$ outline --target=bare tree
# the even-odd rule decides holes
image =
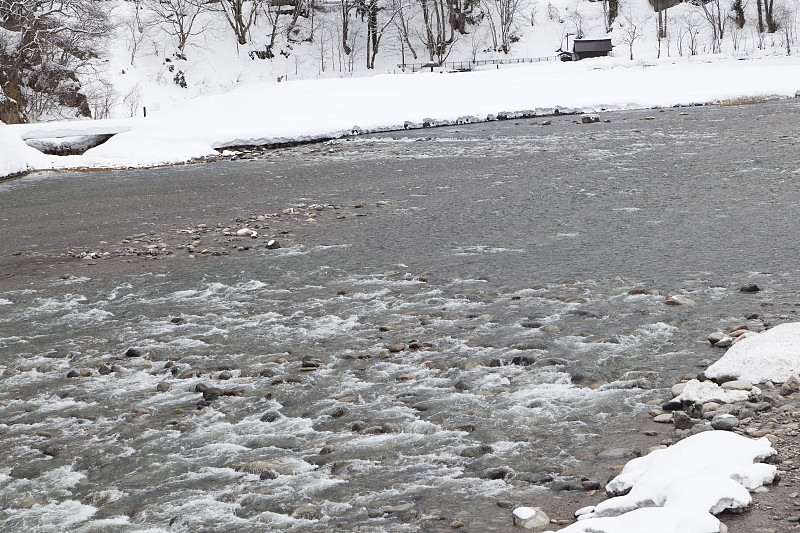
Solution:
[[[733,0],[731,6],[731,10],[733,14],[731,18],[738,29],[743,29],[746,22],[745,14],[745,10],[747,6],[747,2],[742,0]]]
[[[411,30],[411,25],[413,20],[414,14],[413,10],[405,7],[403,0],[392,0],[394,6],[396,6],[396,16],[393,20],[397,30],[401,47],[401,58],[402,64],[405,64],[405,52],[406,46],[415,60],[418,56],[410,40]]]
[[[580,5],[578,1],[576,1],[571,9],[568,9],[568,15],[573,24],[576,38],[580,39],[584,37],[584,27],[583,29],[584,21],[583,15],[580,11]]]
[[[239,45],[245,45],[247,42],[247,35],[256,18],[260,5],[260,0],[219,0],[219,8],[224,14],[226,20],[233,31]]]
[[[687,11],[681,18],[679,28],[678,47],[679,45],[679,55],[683,56],[683,45],[688,46],[689,55],[696,55],[698,52],[698,43],[702,18],[694,11]]]
[[[375,69],[375,59],[378,53],[381,41],[387,29],[392,25],[394,20],[408,4],[401,4],[402,0],[389,4],[383,3],[379,3],[379,0],[360,0],[358,8],[359,14],[366,20],[367,26],[366,59],[366,65],[368,69]],[[381,21],[380,14],[384,15]]]
[[[797,16],[798,8],[796,1],[790,0],[785,0],[776,10],[777,14],[778,24],[784,43],[786,49],[787,55],[791,55],[791,44],[795,41],[796,35]]]
[[[177,49],[182,55],[190,37],[200,33],[203,28],[198,28],[195,24],[199,16],[207,10],[206,4],[201,0],[142,0],[145,6],[155,17],[158,23],[164,30],[168,34],[176,39]]]
[[[346,55],[350,55],[353,50],[350,43],[351,35],[350,36],[351,31],[350,24],[352,11],[357,7],[357,0],[340,0],[341,41],[342,49]]]
[[[126,41],[130,55],[130,63],[132,67],[135,63],[136,57],[140,48],[149,36],[150,31],[154,24],[153,20],[147,14],[143,13],[144,9],[140,0],[134,0],[132,7],[133,11],[131,15],[125,19],[124,24],[126,32]]]
[[[721,44],[729,17],[727,13],[723,8],[723,0],[709,0],[700,4],[704,16],[712,32],[712,52],[717,53],[721,51]]]
[[[643,37],[645,24],[647,20],[641,17],[635,16],[629,8],[622,15],[619,20],[619,28],[620,42],[628,46],[630,57],[630,61],[634,59],[633,49],[635,43]]]
[[[419,0],[422,10],[424,28],[418,37],[429,52],[430,61],[442,64],[449,54],[457,38],[453,28],[449,23],[449,8],[446,0]]]
[[[493,39],[494,48],[507,54],[510,52],[511,45],[515,38],[513,34],[515,19],[524,5],[524,0],[482,0],[488,23]]]
[[[11,121],[35,120],[54,113],[58,116],[60,108],[76,108],[81,115],[90,116],[90,110],[85,97],[79,93],[80,87],[76,73],[88,65],[92,58],[97,57],[102,38],[110,32],[112,26],[104,3],[81,0],[0,0],[0,27],[15,34],[14,39],[8,39],[0,49],[0,88],[7,98],[15,100],[21,113],[16,117],[4,117]]]
[[[778,29],[778,24],[775,13],[774,8],[774,0],[763,0],[764,8],[764,19],[766,24],[766,28],[768,33],[776,33]]]
[[[603,0],[602,3],[604,16],[605,28],[607,33],[611,32],[613,23],[616,19],[618,15],[619,8],[619,4],[618,0]]]

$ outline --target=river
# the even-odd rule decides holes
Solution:
[[[543,505],[563,496],[548,489],[553,481],[605,483],[608,472],[595,454],[619,447],[636,447],[649,411],[681,377],[694,375],[722,353],[704,343],[708,333],[744,323],[754,330],[794,319],[800,302],[798,220],[800,200],[797,121],[800,103],[791,100],[744,106],[714,106],[603,113],[604,123],[578,124],[575,116],[514,120],[364,136],[281,149],[247,151],[206,164],[140,170],[37,174],[0,184],[0,530],[63,531],[510,531],[513,504]],[[669,294],[686,295],[695,305],[665,306]],[[748,281],[764,289],[753,295],[738,291]]]

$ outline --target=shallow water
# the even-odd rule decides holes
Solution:
[[[0,529],[11,531],[326,531],[336,529],[372,531],[449,530],[450,519],[461,518],[469,531],[507,530],[511,521],[496,500],[533,504],[548,496],[546,486],[529,483],[537,474],[572,480],[584,472],[594,453],[625,441],[648,412],[645,402],[665,397],[664,388],[721,354],[702,344],[710,331],[745,323],[754,329],[793,319],[800,299],[797,271],[797,102],[789,101],[737,108],[696,108],[607,114],[608,124],[574,125],[574,117],[512,121],[371,136],[251,154],[203,166],[87,174],[43,174],[0,185],[2,219],[23,229],[3,235],[3,268],[14,268],[10,254],[25,240],[47,261],[41,273],[6,277],[0,287],[0,454]],[[168,257],[108,268],[59,256],[67,248],[93,249],[141,231],[184,240],[199,222],[211,228],[202,243],[239,218],[300,205],[302,214],[267,220],[285,247],[267,251],[262,238],[248,250],[189,259],[185,248]],[[26,211],[55,213],[73,231],[60,235],[23,226]],[[243,391],[200,406],[197,383]],[[663,305],[665,293],[682,293],[698,303],[688,308]],[[254,460],[277,476],[264,480],[240,467]],[[754,295],[737,291],[747,281],[766,289]],[[68,370],[91,368],[91,377],[66,378]],[[310,223],[307,204],[327,204]],[[304,356],[320,360],[316,369],[302,370]],[[124,357],[128,347],[138,347],[146,357]],[[83,272],[62,280],[58,269]],[[116,370],[101,376],[98,361]],[[627,294],[641,287],[660,294]],[[502,466],[506,479],[491,479]]]

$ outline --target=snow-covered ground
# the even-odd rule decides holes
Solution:
[[[724,376],[730,376],[756,383],[760,383],[769,380],[780,383],[784,382],[792,376],[800,374],[800,322],[782,324],[762,333],[750,336],[731,346],[722,358],[708,368],[705,372],[707,377],[714,379]]]
[[[696,104],[750,98],[793,97],[800,88],[800,58],[789,56],[742,60],[707,56],[634,62],[618,58],[601,58],[571,63],[537,63],[464,73],[430,72],[379,75],[366,78],[339,78],[250,84],[224,94],[197,97],[142,119],[130,119],[130,129],[79,156],[43,156],[28,149],[17,139],[35,128],[40,138],[44,129],[62,130],[82,123],[7,126],[0,129],[5,140],[0,155],[0,170],[5,174],[33,170],[92,167],[97,168],[130,167],[177,163],[217,154],[216,149],[229,146],[267,144],[339,137],[355,133],[419,127],[425,122],[439,123],[486,120],[489,115],[520,112],[552,113],[554,109],[583,112]]]
[[[713,516],[727,509],[739,509],[747,507],[752,501],[749,491],[773,481],[777,467],[758,462],[776,453],[767,438],[754,440],[726,431],[708,431],[691,436],[668,448],[655,450],[643,457],[631,460],[622,471],[606,488],[612,494],[626,494],[603,501],[597,507],[580,510],[578,522],[561,530],[561,533],[625,533],[634,532],[665,533],[718,533],[721,529],[719,520]]]

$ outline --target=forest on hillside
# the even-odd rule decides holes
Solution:
[[[797,0],[694,0],[685,4],[670,0],[397,0],[0,0],[0,121],[12,123],[79,117],[100,118],[140,113],[142,101],[157,92],[194,95],[224,90],[246,81],[335,76],[396,71],[398,65],[443,62],[447,60],[474,61],[480,58],[550,56],[568,45],[568,38],[612,36],[618,56],[654,57],[728,53],[745,54],[761,50],[791,54],[797,27]]]

